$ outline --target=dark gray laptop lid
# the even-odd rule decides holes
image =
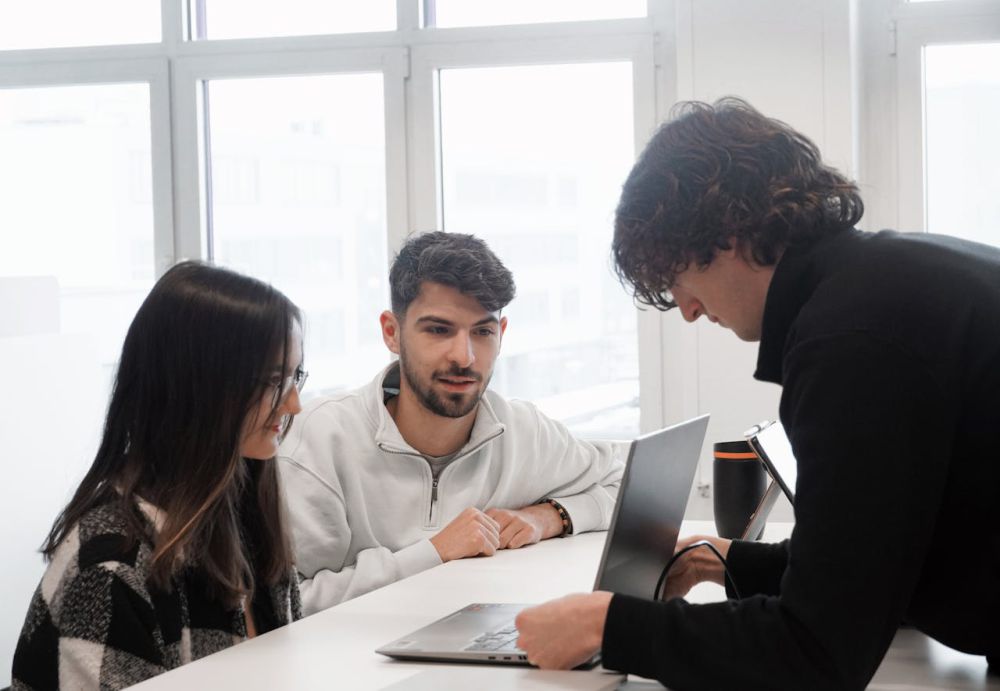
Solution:
[[[651,599],[659,576],[673,553],[697,468],[709,418],[705,415],[643,436],[633,441],[597,575],[595,589]]]

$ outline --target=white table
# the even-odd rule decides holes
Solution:
[[[605,536],[604,532],[550,540],[520,550],[502,551],[493,557],[449,562],[155,678],[135,687],[144,691],[167,689],[322,689],[381,689],[440,664],[395,661],[375,653],[375,649],[470,603],[481,602],[536,603],[571,592],[591,590]],[[497,677],[546,676],[537,669],[445,664],[447,670]],[[580,671],[554,675],[571,680],[580,676]],[[480,691],[494,687],[487,683]]]
[[[584,672],[545,672],[529,668],[406,662],[391,660],[374,653],[374,649],[472,602],[536,603],[571,592],[591,591],[605,536],[602,532],[560,540],[554,539],[520,550],[499,552],[495,557],[450,562],[147,681],[135,688],[145,691],[209,689],[349,689],[353,691],[390,687],[412,691],[427,689],[521,689],[545,691],[564,689],[615,689],[623,678],[597,669]],[[901,631],[870,688],[879,690],[927,688],[968,689],[1000,688],[1000,682],[985,679],[985,659],[954,652],[911,630]],[[703,602],[721,599],[725,594],[720,586],[701,584],[690,595],[689,600]],[[686,522],[683,534],[711,532],[710,522]],[[632,679],[624,688],[663,688]],[[771,538],[789,530],[769,527]]]

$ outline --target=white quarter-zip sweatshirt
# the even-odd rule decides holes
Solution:
[[[548,418],[529,402],[506,399],[488,389],[481,400],[469,439],[435,482],[426,458],[404,441],[385,405],[385,391],[398,387],[399,367],[394,362],[362,389],[309,401],[280,447],[278,459],[294,539],[304,613],[308,615],[442,563],[430,539],[467,507],[519,509],[552,497],[569,512],[575,534],[608,527],[623,470],[624,443],[576,440],[562,424]]]

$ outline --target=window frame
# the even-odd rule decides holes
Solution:
[[[926,101],[924,85],[924,61],[925,47],[937,45],[1000,42],[1000,7],[995,2],[976,0],[943,0],[931,3],[914,3],[898,0],[894,11],[896,70],[896,145],[897,193],[896,216],[899,229],[923,232],[927,230]]]
[[[209,257],[209,221],[205,188],[206,175],[205,162],[203,109],[201,94],[202,85],[210,80],[269,77],[348,74],[353,73],[379,73],[383,77],[386,156],[386,184],[388,237],[404,236],[408,202],[406,179],[405,122],[405,97],[406,49],[396,46],[380,47],[258,52],[243,46],[240,52],[185,56],[176,58],[172,77],[175,136],[174,155],[179,173],[175,183],[178,257]]]

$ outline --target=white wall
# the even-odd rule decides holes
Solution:
[[[4,363],[4,394],[0,399],[0,427],[3,444],[3,481],[0,485],[0,507],[4,507],[0,526],[3,566],[0,582],[0,686],[8,683],[14,649],[32,595],[45,568],[38,550],[59,511],[63,508],[92,460],[105,411],[94,402],[106,399],[107,378],[98,364],[97,347],[88,336],[59,333],[58,288],[38,290],[38,278],[5,278],[0,284],[0,314],[4,314],[5,326],[0,335],[0,362]],[[17,311],[14,306],[26,307],[33,318],[17,320],[15,329],[7,318]],[[28,367],[23,363],[46,362],[46,367]],[[25,299],[25,289],[37,299]]]

